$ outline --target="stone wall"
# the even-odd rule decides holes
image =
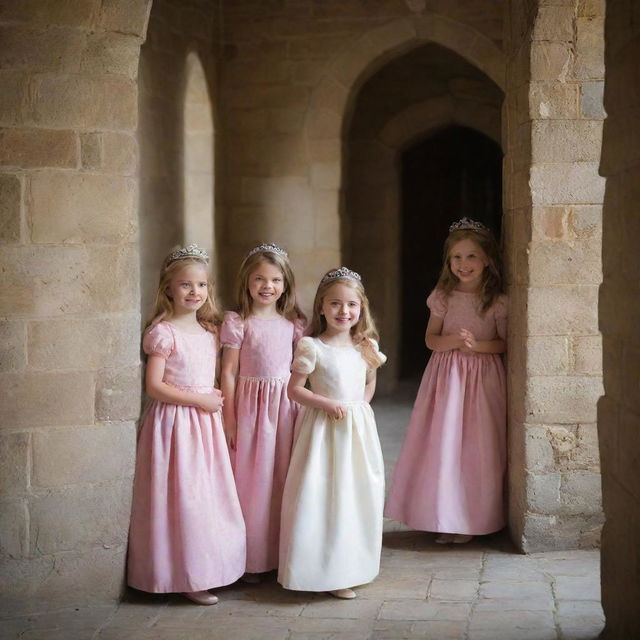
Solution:
[[[640,395],[638,391],[638,377],[640,370],[640,340],[636,334],[640,323],[640,290],[635,264],[640,238],[640,78],[638,71],[640,56],[640,8],[637,3],[607,2],[605,63],[606,61],[605,103],[607,118],[605,122],[600,170],[606,181],[603,222],[603,283],[600,289],[600,309],[599,320],[604,342],[604,397],[599,401],[598,426],[603,477],[603,503],[606,520],[603,531],[602,554],[602,593],[606,622],[605,637],[615,639],[632,638],[640,627],[640,546],[640,440],[638,433],[640,422]]]
[[[73,0],[57,2],[33,1],[0,3],[0,261],[3,266],[3,291],[0,299],[1,367],[0,436],[0,529],[2,610],[14,614],[45,600],[50,607],[63,602],[117,597],[123,584],[137,418],[139,413],[139,302],[137,208],[137,82],[138,58],[151,4],[148,0]]]
[[[510,523],[514,537],[526,551],[597,545],[602,521],[595,407],[602,390],[601,344],[597,323],[597,292],[601,277],[601,214],[604,184],[597,172],[602,130],[603,44],[603,2],[542,1],[538,3],[511,2],[506,38],[509,55],[505,117],[507,152],[505,160],[505,241],[510,298],[509,410],[510,416]]]

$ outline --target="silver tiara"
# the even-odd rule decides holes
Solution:
[[[180,259],[192,257],[201,259],[207,261],[209,260],[209,256],[206,250],[198,247],[197,244],[191,244],[187,246],[174,251],[167,256],[167,264]]]
[[[247,255],[247,258],[259,252],[269,252],[278,254],[288,258],[288,255],[286,251],[274,243],[265,243],[267,244],[262,244],[250,250]]]
[[[360,274],[345,267],[341,267],[330,271],[322,278],[321,283],[327,282],[327,281],[339,278],[346,278],[358,281],[361,281],[361,277]]]
[[[484,230],[488,228],[481,223],[473,220],[467,217],[463,217],[463,218],[456,222],[450,225],[449,229],[449,233],[459,230]]]

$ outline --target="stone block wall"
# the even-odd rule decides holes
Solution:
[[[640,242],[640,149],[638,142],[640,131],[640,77],[637,70],[640,57],[640,7],[635,3],[607,2],[605,64],[606,62],[605,104],[607,115],[604,128],[600,173],[606,178],[603,218],[603,281],[600,291],[599,323],[603,336],[605,393],[598,406],[598,424],[603,476],[603,502],[605,517],[602,546],[602,595],[606,621],[604,637],[613,639],[634,637],[640,625],[640,546],[640,396],[638,389],[640,366],[640,341],[636,333],[640,322],[640,289],[634,264]]]
[[[122,589],[139,401],[139,295],[137,199],[137,75],[139,50],[145,32],[150,4],[149,0],[72,0],[60,3],[35,1],[1,3],[0,8],[0,249],[3,285],[0,300],[0,425],[0,563],[2,611],[14,614],[46,599],[47,605],[115,598]]]
[[[509,372],[510,454],[510,521],[514,537],[526,551],[598,544],[601,523],[600,484],[596,430],[596,403],[602,392],[601,340],[598,331],[597,293],[601,277],[601,218],[604,184],[597,171],[602,136],[603,38],[604,2],[547,2],[511,3],[506,37],[508,50],[507,97],[504,113],[507,153],[505,159],[505,243],[511,304]]]

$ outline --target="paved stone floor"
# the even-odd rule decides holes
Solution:
[[[443,547],[434,543],[434,534],[404,530],[393,523],[386,522],[380,575],[372,584],[357,588],[358,599],[342,602],[327,595],[284,591],[270,574],[261,585],[237,584],[217,591],[221,603],[210,607],[198,606],[177,595],[156,597],[131,591],[123,602],[89,607],[78,607],[0,620],[0,638],[30,640],[361,640],[431,639],[436,640],[589,640],[597,638],[603,626],[599,581],[599,554],[596,550],[543,553],[526,556],[517,554],[505,534],[477,538],[468,544]],[[380,401],[375,405],[388,472],[396,458],[411,407],[400,395],[393,401]]]

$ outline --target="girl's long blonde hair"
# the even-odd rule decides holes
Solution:
[[[276,304],[277,312],[292,322],[298,319],[306,321],[306,317],[297,304],[295,289],[295,278],[289,261],[286,255],[267,250],[259,250],[245,257],[241,265],[237,279],[236,294],[239,315],[244,319],[251,315],[253,301],[248,289],[249,278],[255,269],[261,264],[265,262],[277,267],[283,275],[283,292]]]
[[[361,304],[360,317],[357,323],[350,330],[352,340],[356,348],[360,351],[365,362],[372,368],[381,367],[382,361],[372,344],[371,340],[379,341],[379,335],[370,311],[370,305],[361,281],[346,277],[340,277],[324,280],[327,274],[334,270],[332,269],[323,276],[316,293],[313,305],[313,312],[310,327],[310,333],[311,337],[317,337],[326,331],[327,327],[325,316],[321,313],[324,299],[330,288],[336,284],[342,284],[356,291],[360,299]]]
[[[196,318],[201,326],[212,333],[216,334],[221,323],[222,317],[215,300],[209,265],[206,259],[195,256],[189,256],[171,260],[169,255],[164,261],[161,270],[154,306],[145,326],[145,330],[163,320],[170,320],[174,313],[173,304],[168,292],[170,283],[176,273],[184,267],[192,264],[202,266],[207,271],[207,298],[203,305],[196,311]]]
[[[488,229],[460,229],[451,232],[445,242],[443,252],[443,267],[436,288],[442,290],[446,296],[450,295],[459,282],[459,278],[453,274],[450,265],[451,252],[456,243],[466,239],[473,241],[482,249],[488,258],[489,264],[484,268],[478,294],[480,301],[478,312],[482,315],[495,303],[503,291],[500,253],[497,242],[492,232]]]

